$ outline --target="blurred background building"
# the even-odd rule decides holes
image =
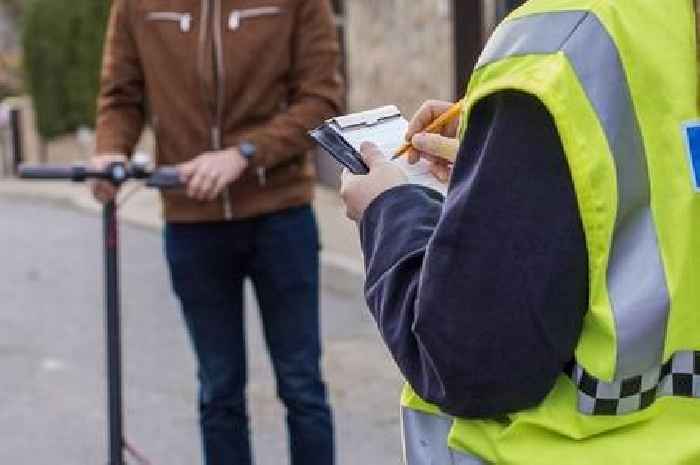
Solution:
[[[467,79],[485,40],[506,13],[524,2],[523,0],[335,0],[335,4],[340,17],[344,17],[349,83],[349,104],[352,111],[389,103],[398,104],[405,114],[411,114],[425,98],[454,99],[464,94]]]

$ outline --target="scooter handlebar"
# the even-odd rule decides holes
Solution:
[[[146,185],[147,187],[161,189],[175,189],[184,187],[184,186],[181,180],[179,171],[174,167],[170,166],[168,167],[162,167],[157,169],[147,178]]]
[[[40,180],[61,180],[84,181],[90,178],[118,181],[119,184],[129,179],[137,179],[145,181],[146,185],[151,188],[162,189],[175,189],[184,187],[177,168],[173,166],[160,167],[149,173],[149,172],[121,165],[112,166],[111,169],[96,171],[82,165],[21,165],[18,172],[20,178]]]
[[[18,171],[19,177],[25,179],[42,179],[47,180],[51,179],[60,180],[78,180],[84,172],[84,168],[67,165],[21,165]]]

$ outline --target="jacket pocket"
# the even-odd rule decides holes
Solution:
[[[239,29],[244,21],[251,19],[272,16],[280,16],[285,12],[280,6],[266,6],[268,7],[263,7],[233,10],[229,15],[228,26],[229,30],[234,31]]]
[[[193,17],[190,13],[170,12],[161,11],[163,12],[150,12],[146,14],[146,21],[160,21],[173,22],[178,24],[182,32],[188,32],[191,30]]]

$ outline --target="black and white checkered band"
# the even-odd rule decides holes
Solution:
[[[657,398],[673,396],[700,398],[700,351],[686,351],[677,353],[663,366],[652,369],[642,375],[625,379],[611,383],[607,383],[594,378],[579,365],[573,362],[566,368],[565,372],[578,388],[578,408],[581,413],[588,415],[625,415],[646,409],[654,403]]]

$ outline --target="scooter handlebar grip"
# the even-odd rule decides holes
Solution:
[[[155,170],[151,176],[147,179],[146,185],[151,188],[164,189],[178,189],[184,187],[184,185],[181,180],[179,170],[175,167],[163,167]]]
[[[67,179],[71,180],[75,179],[78,173],[75,166],[57,165],[21,165],[18,171],[19,177],[23,179]]]

